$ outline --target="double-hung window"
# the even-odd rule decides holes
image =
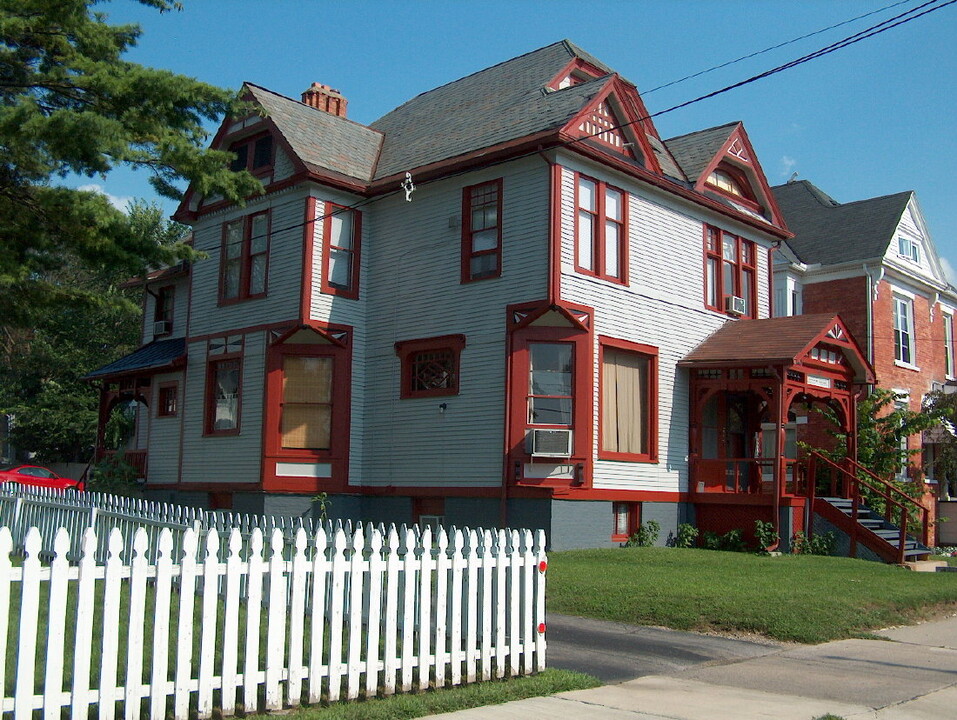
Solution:
[[[207,356],[204,431],[205,435],[230,435],[239,433],[240,426],[241,404],[243,340],[242,336],[212,338],[207,345]]]
[[[574,375],[573,360],[574,345],[570,343],[532,342],[528,344],[529,356],[528,419],[529,425],[538,425],[571,427],[573,423],[573,379]]]
[[[600,458],[641,461],[655,461],[657,457],[657,348],[628,342],[601,338],[601,393]]]
[[[944,348],[945,376],[952,379],[955,375],[954,332],[954,318],[952,314],[945,313],[942,315],[944,328]]]
[[[164,335],[170,334],[172,330],[173,318],[173,310],[174,286],[166,286],[158,289],[154,296],[154,318],[153,333],[154,337]]]
[[[462,227],[461,283],[501,276],[502,236],[502,179],[463,188]]]
[[[331,422],[333,406],[333,358],[291,354],[282,356],[282,395],[280,403],[280,445],[283,450],[328,450],[331,446]]]
[[[920,263],[920,243],[914,239],[903,236],[899,236],[898,241],[898,252],[900,256],[918,264]]]
[[[756,248],[753,242],[711,226],[705,226],[705,301],[708,308],[729,314],[752,318],[756,317]]]
[[[225,223],[223,233],[220,278],[220,303],[226,303],[262,296],[266,295],[270,228],[270,218],[268,210]]]
[[[627,197],[625,192],[601,182],[579,174],[576,178],[576,268],[579,272],[622,283],[627,283]]]
[[[234,171],[247,170],[255,174],[268,171],[273,166],[273,144],[271,134],[235,142],[230,149],[236,156],[230,165],[230,169]]]
[[[322,292],[357,299],[359,292],[359,262],[361,227],[361,214],[353,209],[326,202],[323,229],[323,261]]]
[[[908,365],[916,365],[914,342],[914,323],[913,300],[897,295],[893,295],[893,308],[895,360]]]

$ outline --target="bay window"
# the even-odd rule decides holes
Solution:
[[[528,344],[529,356],[528,408],[528,425],[557,425],[569,427],[573,425],[573,345],[569,343],[555,343],[533,342]]]
[[[333,359],[329,357],[318,357],[294,355],[287,355],[282,358],[282,396],[280,402],[280,432],[282,449],[296,449],[329,450],[331,434]]]

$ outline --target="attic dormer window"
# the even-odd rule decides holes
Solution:
[[[919,264],[921,260],[920,249],[920,243],[910,238],[902,236],[898,238],[899,248],[899,255],[915,263]]]
[[[748,198],[741,184],[731,174],[724,170],[716,169],[710,174],[707,183],[724,192],[743,198]]]
[[[236,156],[229,168],[234,171],[248,170],[253,173],[267,169],[273,165],[273,144],[271,135],[263,135],[258,137],[242,140],[232,145],[230,149]]]

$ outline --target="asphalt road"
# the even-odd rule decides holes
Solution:
[[[548,667],[579,671],[595,676],[607,684],[619,683],[649,675],[671,674],[694,667],[704,667],[768,655],[778,652],[786,646],[780,644],[714,637],[660,628],[606,622],[548,613],[546,661]]]

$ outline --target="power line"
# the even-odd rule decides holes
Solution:
[[[939,5],[940,0],[929,0],[920,5],[803,56],[743,80],[670,107],[624,123],[560,143],[557,147],[569,147],[614,130],[619,130],[703,101],[766,78],[875,36],[956,3],[957,0],[949,0]],[[358,209],[372,203],[385,199],[401,192],[400,188],[394,191],[368,198],[349,206],[339,206],[334,210],[312,219],[294,224],[271,232],[278,233],[300,228],[311,222],[320,222],[331,216]],[[520,155],[513,156],[424,181],[424,185],[536,155],[537,150]]]
[[[792,39],[711,67],[663,84],[649,90],[642,91],[641,95],[646,96],[659,90],[676,85],[689,80],[761,55],[766,53],[815,36],[899,6],[916,0],[901,0],[884,7],[800,36]]]

